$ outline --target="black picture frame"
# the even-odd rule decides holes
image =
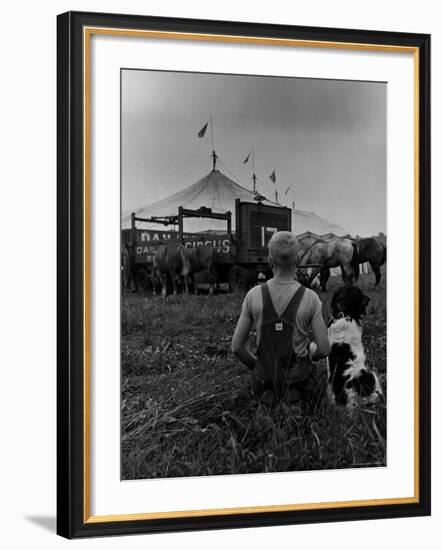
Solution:
[[[279,25],[76,12],[70,12],[57,16],[57,176],[58,186],[57,209],[57,270],[58,274],[57,297],[58,304],[57,323],[58,360],[57,385],[57,534],[68,538],[260,526],[419,516],[430,514],[430,205],[430,36],[426,34],[401,33]],[[84,167],[84,75],[84,27],[99,27],[254,37],[405,47],[414,49],[419,61],[418,89],[419,138],[418,142],[419,220],[418,234],[419,256],[419,289],[418,293],[419,315],[419,393],[417,397],[419,410],[418,497],[415,502],[405,503],[338,507],[285,511],[265,511],[237,514],[233,513],[205,516],[103,521],[89,521],[86,512],[88,496],[85,492],[85,470],[84,405],[87,394],[84,371],[84,277],[85,217],[83,189]]]

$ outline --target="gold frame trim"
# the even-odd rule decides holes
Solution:
[[[84,216],[84,304],[84,401],[83,408],[84,430],[84,523],[90,524],[94,523],[199,517],[238,514],[330,509],[364,506],[375,506],[399,504],[410,504],[419,502],[419,343],[419,235],[418,231],[419,225],[419,49],[414,47],[357,43],[287,39],[196,33],[157,31],[100,27],[83,27],[83,50],[84,72],[83,76],[84,108],[83,118],[84,122],[84,200],[83,204]],[[93,34],[100,35],[125,36],[149,38],[239,43],[293,47],[327,48],[397,53],[412,53],[414,64],[414,250],[414,310],[415,316],[414,331],[414,495],[410,497],[296,504],[176,511],[95,516],[91,516],[90,503],[91,494],[90,487],[90,331],[90,65],[90,40]]]

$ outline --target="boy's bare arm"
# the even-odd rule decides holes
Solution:
[[[256,357],[250,350],[247,345],[248,340],[253,321],[245,312],[242,312],[238,321],[232,340],[231,348],[234,355],[245,365],[250,369],[254,368],[256,361]]]
[[[323,358],[328,356],[330,352],[331,348],[328,337],[326,326],[322,316],[316,316],[312,322],[312,326],[313,338],[316,345],[316,350],[314,345],[310,347],[310,351],[311,359],[315,361]]]

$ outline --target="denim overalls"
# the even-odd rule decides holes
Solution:
[[[296,292],[282,314],[278,315],[274,308],[267,283],[262,285],[263,314],[260,338],[257,351],[257,361],[251,376],[251,383],[252,391],[258,398],[267,390],[272,391],[277,399],[281,399],[289,388],[297,390],[299,398],[303,399],[307,397],[306,393],[311,393],[315,386],[314,373],[314,367],[308,356],[304,357],[297,357],[293,348],[293,333],[295,326],[295,321],[300,303],[306,289],[302,285]]]

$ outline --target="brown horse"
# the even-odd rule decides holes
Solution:
[[[318,241],[328,242],[337,237],[327,236],[320,237],[308,232],[307,233],[297,238],[299,246],[298,259],[298,266],[301,265],[302,258],[306,252],[312,245]],[[316,278],[316,280],[321,288],[326,289],[326,284],[330,276],[330,268],[322,268],[319,273],[319,276],[317,270],[311,279],[310,275],[303,269],[298,272],[298,277],[302,283],[308,285],[312,288]]]
[[[131,273],[131,263],[130,254],[127,245],[121,245],[121,277],[122,293],[130,287]]]
[[[168,276],[172,282],[173,294],[177,294],[178,291],[177,284],[183,281],[186,294],[189,294],[189,283],[194,282],[194,274],[202,271],[207,270],[209,276],[210,288],[210,294],[214,294],[214,287],[217,277],[216,263],[217,257],[217,253],[215,249],[208,245],[203,245],[193,248],[186,248],[182,244],[172,242],[161,246],[157,251],[154,257],[153,268],[153,277],[157,276],[161,283],[163,296],[167,295],[167,282]],[[196,287],[194,283],[195,292]]]
[[[136,266],[134,260],[134,246],[129,243],[124,243],[126,244],[121,244],[121,276],[122,292],[128,291],[131,292],[137,292],[138,288],[135,273]]]
[[[386,245],[384,244],[374,237],[367,238],[360,238],[355,240],[358,250],[359,263],[363,263],[368,262],[370,265],[375,275],[375,286],[379,285],[381,278],[381,273],[380,268],[386,261]],[[359,264],[355,274],[356,280],[358,279],[359,273]]]
[[[322,290],[326,291],[326,285],[328,277],[330,273],[330,268],[337,267],[341,267],[342,277],[345,284],[352,284],[355,276],[355,269],[359,264],[357,247],[350,238],[336,238],[324,240],[320,239],[315,241],[304,253],[300,259],[299,266],[314,264],[320,265],[313,268],[309,277],[309,285],[320,272],[321,286]]]
[[[298,254],[299,262],[301,261],[302,257],[305,253],[316,241],[321,240],[320,237],[313,235],[309,233],[307,233],[297,238],[299,248],[299,250]]]
[[[193,284],[195,293],[197,292],[197,288],[195,282],[194,274],[199,272],[206,271],[209,279],[209,294],[213,296],[215,285],[218,281],[218,272],[217,268],[218,252],[213,246],[203,244],[193,248],[185,248],[187,258],[190,264],[190,271],[188,276]]]
[[[178,291],[177,283],[183,279],[185,285],[186,293],[188,293],[188,276],[191,270],[190,262],[187,257],[185,247],[179,243],[172,242],[159,247],[155,254],[153,262],[153,278],[158,277],[162,289],[161,293],[164,298],[167,293],[167,282],[169,277],[172,284],[173,294],[176,295]],[[156,293],[155,284],[153,287],[154,294]]]

